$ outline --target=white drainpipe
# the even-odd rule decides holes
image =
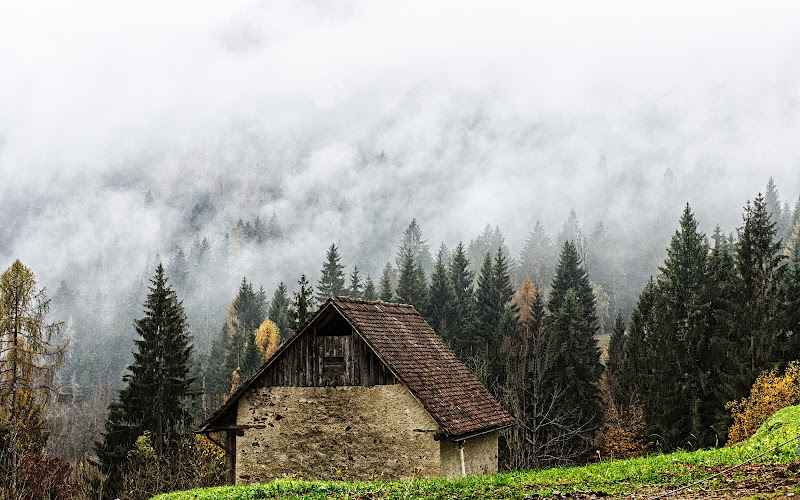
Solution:
[[[458,442],[458,447],[460,455],[461,470],[462,476],[463,477],[467,476],[466,475],[465,465],[464,448],[464,442],[463,440]]]

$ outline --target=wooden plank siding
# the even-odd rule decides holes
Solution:
[[[290,345],[261,376],[259,383],[262,387],[277,386],[310,387],[389,385],[399,383],[386,366],[338,312],[332,317],[328,318],[321,326],[310,328]]]

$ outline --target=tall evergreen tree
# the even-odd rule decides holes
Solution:
[[[288,295],[288,290],[286,285],[281,281],[272,298],[269,307],[267,316],[274,322],[279,329],[281,340],[286,340],[290,335],[293,327],[290,315],[290,311],[291,301]]]
[[[760,194],[752,204],[748,203],[745,209],[744,226],[740,233],[736,248],[736,267],[737,275],[734,283],[735,297],[729,310],[731,322],[731,329],[744,349],[744,363],[747,373],[747,387],[751,385],[762,371],[773,366],[775,358],[774,351],[782,335],[781,329],[782,275],[784,270],[782,266],[785,256],[782,252],[779,243],[775,241],[776,226],[768,214],[765,199]]]
[[[340,262],[340,257],[335,244],[331,244],[326,255],[326,261],[323,265],[320,278],[317,287],[317,300],[321,303],[329,298],[346,295],[345,276],[343,271],[344,267]]]
[[[238,375],[240,379],[247,376],[260,366],[259,358],[254,350],[255,332],[266,316],[266,302],[263,290],[257,292],[253,290],[252,284],[243,278],[239,291],[229,307],[228,318],[230,326],[229,342],[225,365],[233,371],[238,370]],[[250,351],[246,356],[249,345]]]
[[[401,267],[396,291],[398,300],[402,303],[413,305],[416,309],[424,314],[426,310],[427,300],[427,288],[423,271],[415,261],[410,250],[407,250]]]
[[[475,307],[474,338],[478,351],[485,360],[481,365],[485,367],[479,371],[479,378],[483,377],[490,389],[502,380],[502,365],[500,357],[500,347],[502,339],[499,328],[501,318],[513,296],[514,292],[506,259],[502,248],[499,246],[493,263],[490,256],[486,254],[478,281],[478,285],[475,295],[476,303]]]
[[[452,335],[452,341],[451,346],[462,361],[467,359],[470,341],[470,331],[474,306],[473,298],[474,290],[474,275],[470,269],[470,264],[465,251],[463,243],[459,242],[454,251],[450,264],[449,274],[454,294],[453,313],[453,319],[451,327]]]
[[[396,264],[398,269],[402,268],[406,253],[410,252],[413,260],[418,267],[425,273],[430,273],[433,266],[433,261],[427,241],[422,239],[422,232],[415,218],[411,222],[404,232],[400,247],[396,259]]]
[[[109,476],[111,488],[119,486],[120,472],[136,439],[145,432],[150,433],[155,453],[162,459],[180,448],[182,439],[191,431],[192,415],[187,409],[187,399],[198,395],[199,391],[192,388],[194,379],[188,375],[192,352],[191,339],[187,331],[186,319],[182,306],[175,293],[167,283],[163,267],[159,264],[151,283],[150,292],[145,303],[145,317],[134,322],[135,329],[141,340],[135,340],[138,351],[134,353],[134,363],[128,367],[129,373],[122,379],[128,384],[119,392],[119,400],[112,403],[103,440],[96,448],[103,471]]]
[[[608,373],[618,378],[620,372],[624,364],[624,355],[626,326],[621,311],[618,311],[615,320],[610,339],[608,351],[608,360],[606,366]]]
[[[654,334],[654,348],[661,353],[661,360],[651,368],[658,380],[656,389],[662,394],[660,410],[651,412],[648,424],[657,429],[670,448],[690,440],[702,446],[713,444],[712,417],[707,411],[707,403],[713,395],[713,388],[707,386],[710,369],[710,349],[713,333],[711,323],[713,314],[707,294],[714,285],[709,281],[708,268],[709,249],[704,235],[698,231],[697,223],[687,203],[680,222],[680,228],[672,237],[664,265],[660,268]]]
[[[564,440],[565,444],[573,453],[586,454],[592,436],[602,421],[602,409],[598,384],[603,372],[603,366],[600,362],[600,354],[595,337],[597,322],[595,302],[590,282],[573,243],[565,241],[551,288],[548,307],[552,317],[550,329],[559,350],[555,365],[559,367],[557,372],[548,373],[547,383],[553,387],[566,385],[567,389],[564,411],[570,412],[571,434]]]
[[[378,294],[375,286],[369,274],[368,273],[365,283],[363,294],[363,298],[366,300],[373,301],[378,299]]]
[[[294,299],[291,310],[291,316],[293,320],[295,331],[309,319],[313,313],[314,304],[313,295],[313,290],[306,278],[304,273],[298,281],[300,286],[299,291],[294,294]]]
[[[452,329],[454,322],[454,315],[455,297],[451,280],[446,267],[444,252],[440,251],[431,277],[429,310],[427,320],[431,327],[447,342],[452,345],[453,341]]]
[[[350,285],[348,291],[348,296],[352,298],[361,298],[363,294],[363,287],[359,273],[358,266],[354,265],[353,269],[350,274]]]
[[[553,276],[555,266],[556,252],[554,244],[541,223],[537,220],[533,229],[526,239],[523,249],[520,255],[519,266],[517,271],[520,281],[527,277],[538,290],[546,290]]]
[[[390,263],[387,262],[383,270],[379,285],[379,299],[384,302],[392,302],[394,298],[393,282],[395,273]]]
[[[765,210],[769,217],[769,220],[774,224],[777,238],[779,239],[785,234],[785,226],[784,228],[785,219],[782,206],[779,195],[779,192],[772,177],[770,177],[765,191],[763,200],[765,204]]]

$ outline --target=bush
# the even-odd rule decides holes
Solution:
[[[786,407],[800,404],[800,362],[793,360],[782,374],[776,369],[762,373],[755,382],[751,390],[750,396],[739,401],[731,401],[726,404],[726,409],[731,411],[733,423],[729,430],[728,444],[733,444],[744,440],[752,436],[765,421],[780,410]]]
[[[134,500],[147,499],[157,494],[169,491],[220,485],[224,483],[224,452],[205,438],[195,435],[186,436],[177,451],[159,458],[152,446],[149,432],[145,432],[136,442],[128,454],[127,462],[122,474],[122,492],[120,497],[125,500]]]

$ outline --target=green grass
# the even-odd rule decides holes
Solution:
[[[800,434],[800,405],[783,409],[767,421],[752,438],[742,443],[724,448],[693,451],[683,451],[625,460],[604,461],[581,467],[565,467],[534,471],[521,471],[455,479],[354,482],[338,481],[312,481],[287,478],[264,484],[200,489],[161,495],[155,498],[159,500],[262,499],[365,499],[370,498],[403,499],[501,498],[518,499],[529,497],[535,493],[545,497],[551,495],[554,487],[564,492],[575,491],[600,491],[613,495],[634,491],[644,486],[673,485],[686,484],[706,477],[716,468],[737,464]],[[798,452],[796,440],[779,449],[762,457],[756,462],[787,463],[796,460]],[[714,480],[706,488],[715,486]]]

